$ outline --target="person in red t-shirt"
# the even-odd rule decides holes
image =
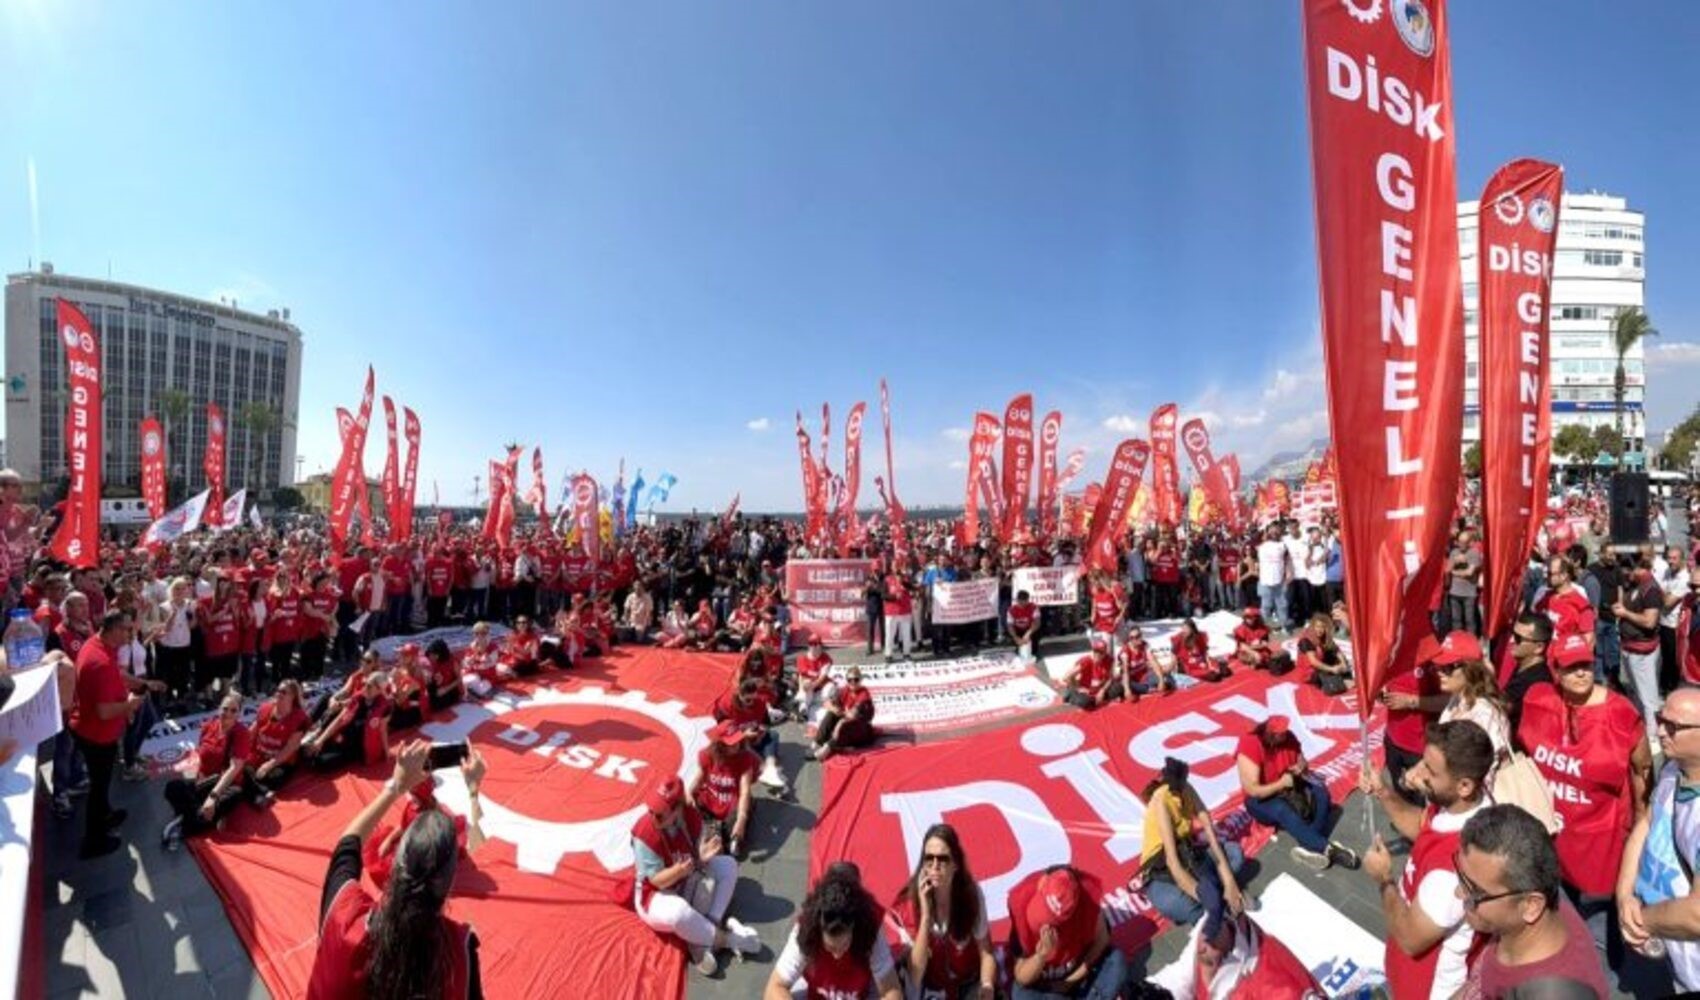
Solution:
[[[286,567],[279,567],[266,593],[265,599],[267,608],[262,647],[267,650],[273,678],[295,677],[294,655],[301,632],[302,617],[301,612],[302,594],[295,585],[293,571]]]
[[[832,657],[825,650],[819,634],[811,634],[806,652],[798,656],[795,663],[796,675],[795,715],[801,721],[807,721],[818,707],[828,702],[836,686],[831,674],[833,663]]]
[[[302,742],[301,752],[318,770],[330,770],[349,763],[372,763],[390,756],[389,735],[390,705],[385,695],[386,675],[375,667],[363,675],[359,693],[342,706]]]
[[[937,823],[923,835],[922,853],[914,872],[895,898],[889,913],[900,932],[899,949],[911,983],[919,984],[921,995],[974,1000],[989,1000],[996,995],[997,957],[989,936],[984,895],[969,869],[958,834],[949,824]]]
[[[259,808],[267,808],[292,774],[298,761],[300,746],[311,723],[303,702],[301,683],[287,678],[279,684],[272,698],[261,705],[251,730],[251,748],[242,785],[250,802]]]
[[[421,648],[415,643],[409,642],[399,646],[397,663],[390,673],[388,693],[391,714],[390,723],[391,729],[407,729],[421,724],[427,716],[425,667],[421,660]]]
[[[884,916],[877,902],[862,884],[860,871],[853,863],[841,861],[830,865],[800,904],[798,918],[768,980],[762,1000],[791,1000],[800,984],[806,984],[805,1000],[836,1000],[874,996],[882,1000],[901,1000],[903,991],[889,947],[880,929]]]
[[[334,588],[334,575],[323,570],[312,573],[309,588],[302,592],[300,608],[300,623],[298,649],[301,676],[306,679],[315,679],[322,676],[332,637],[336,629],[335,615],[338,604],[338,596]]]
[[[913,596],[907,581],[902,573],[894,572],[886,575],[883,599],[885,658],[888,663],[900,643],[904,660],[911,659],[914,643]]]
[[[1548,586],[1537,599],[1534,610],[1549,617],[1554,625],[1554,642],[1568,635],[1582,635],[1592,644],[1596,634],[1596,612],[1585,591],[1576,582],[1576,567],[1565,557],[1557,556],[1548,561]]]
[[[687,626],[687,637],[685,648],[701,650],[712,649],[718,629],[713,609],[708,599],[701,599],[696,612],[690,616]]]
[[[424,655],[425,661],[424,665],[427,705],[431,711],[439,711],[461,700],[465,692],[460,666],[446,641],[441,638],[435,638],[427,645]]]
[[[1091,709],[1099,707],[1109,701],[1132,701],[1137,698],[1115,674],[1115,664],[1110,654],[1107,640],[1101,635],[1094,635],[1091,641],[1091,650],[1078,660],[1065,682],[1057,685],[1063,696],[1063,700],[1078,708]]]
[[[84,593],[73,591],[64,600],[61,608],[63,617],[54,631],[58,648],[63,650],[73,661],[77,660],[84,645],[94,637],[96,626],[90,614],[90,603]]]
[[[1232,674],[1227,664],[1213,660],[1208,654],[1208,639],[1197,627],[1192,618],[1184,618],[1179,629],[1170,639],[1171,653],[1174,660],[1176,673],[1191,677],[1197,680],[1214,682],[1224,680]]]
[[[1287,716],[1272,715],[1240,737],[1236,752],[1236,766],[1248,814],[1260,823],[1285,832],[1296,841],[1291,853],[1296,862],[1319,871],[1337,863],[1348,868],[1357,868],[1359,860],[1354,851],[1326,837],[1333,805],[1325,782],[1311,771],[1297,737],[1290,730]]]
[[[132,641],[134,625],[129,615],[115,611],[102,619],[100,634],[84,643],[76,660],[73,704],[70,709],[69,727],[86,763],[90,782],[85,817],[85,829],[80,856],[86,859],[110,853],[122,844],[110,831],[124,822],[126,811],[112,809],[109,798],[111,781],[122,737],[130,717],[138,710],[146,693],[131,690],[118,666],[118,650]]]
[[[1013,964],[1011,977],[1022,995],[1057,997],[1113,997],[1121,995],[1129,976],[1124,954],[1112,944],[1109,927],[1102,914],[1097,883],[1088,875],[1064,864],[1030,874],[1010,891],[1007,910],[1010,917],[1009,957]]]
[[[847,673],[845,685],[836,691],[816,731],[814,757],[822,762],[840,750],[870,746],[877,737],[877,731],[872,723],[875,709],[871,692],[862,683],[860,667],[852,666]]]
[[[753,782],[762,765],[761,759],[746,746],[749,730],[730,721],[722,721],[708,732],[709,745],[699,752],[699,771],[689,790],[689,796],[705,818],[719,827],[717,831],[733,857],[741,858],[745,835],[753,803]]]
[[[1260,606],[1252,605],[1246,607],[1242,613],[1242,623],[1234,629],[1233,636],[1236,646],[1234,657],[1240,663],[1253,669],[1264,669],[1269,667],[1273,653],[1270,643],[1270,629],[1263,620]]]
[[[501,658],[503,665],[514,675],[522,676],[536,673],[540,667],[540,636],[533,627],[530,618],[522,615],[515,620],[514,630],[503,639]]]
[[[1032,603],[1030,592],[1022,590],[1016,593],[1016,598],[1007,611],[1007,630],[1011,641],[1020,653],[1030,659],[1036,659],[1039,655],[1041,617],[1038,606]]]
[[[1172,664],[1166,667],[1163,662],[1152,656],[1141,629],[1138,625],[1132,625],[1126,640],[1116,654],[1117,669],[1123,682],[1134,695],[1142,695],[1157,691],[1174,691],[1176,687]]]
[[[446,552],[439,546],[432,549],[424,564],[424,580],[428,627],[437,628],[446,623],[449,596],[452,588],[454,567]]]
[[[161,838],[164,848],[174,851],[180,846],[182,837],[208,831],[234,808],[241,798],[243,777],[251,752],[251,733],[241,721],[242,696],[233,690],[221,700],[217,717],[203,724],[197,750],[198,760],[196,771],[168,782],[163,793],[176,815],[164,828]]]

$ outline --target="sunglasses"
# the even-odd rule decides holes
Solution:
[[[1478,909],[1482,904],[1515,896],[1528,894],[1529,890],[1511,890],[1495,893],[1487,893],[1468,879],[1463,873],[1460,865],[1461,853],[1456,851],[1453,856],[1454,871],[1464,892],[1463,901],[1465,908],[1472,911]]]
[[[941,866],[954,863],[955,859],[952,855],[947,853],[941,854],[928,853],[923,855],[923,865],[939,865]]]
[[[1662,714],[1657,714],[1655,718],[1657,728],[1673,736],[1679,735],[1683,732],[1690,730],[1700,729],[1700,724],[1690,724],[1677,722]]]
[[[1540,640],[1532,636],[1513,632],[1513,636],[1515,643],[1539,644]]]

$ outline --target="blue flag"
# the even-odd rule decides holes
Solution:
[[[616,538],[623,536],[625,529],[625,495],[623,475],[623,461],[621,469],[611,493],[611,504],[610,509],[612,530]]]
[[[639,502],[645,485],[641,469],[639,469],[626,502],[625,515],[628,528],[635,528]]]
[[[668,473],[663,473],[649,490],[646,505],[652,509],[659,502],[665,502],[668,498],[671,489],[677,482],[676,477]]]

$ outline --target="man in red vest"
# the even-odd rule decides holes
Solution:
[[[1395,872],[1391,856],[1379,835],[1362,860],[1362,870],[1378,883],[1387,931],[1385,969],[1393,997],[1444,1000],[1455,995],[1465,982],[1470,963],[1479,948],[1479,938],[1465,921],[1465,905],[1458,892],[1459,882],[1453,863],[1465,823],[1484,806],[1485,779],[1495,760],[1494,746],[1484,730],[1471,720],[1464,719],[1429,726],[1421,758],[1411,770],[1409,779],[1423,793],[1427,806],[1413,806],[1382,782],[1378,771],[1365,770],[1360,788],[1377,799],[1398,832],[1413,843],[1402,872]]]

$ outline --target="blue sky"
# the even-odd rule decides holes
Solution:
[[[553,490],[568,464],[611,480],[617,461],[679,476],[672,508],[719,508],[740,488],[747,508],[795,508],[800,500],[790,414],[833,402],[835,464],[844,413],[888,376],[894,397],[900,491],[909,505],[958,499],[969,416],[1026,389],[1065,414],[1063,446],[1087,445],[1097,476],[1115,441],[1165,400],[1211,416],[1220,450],[1239,449],[1249,471],[1267,453],[1324,435],[1312,214],[1297,2],[1087,3],[881,2],[408,5],[88,3],[10,0],[0,5],[0,50],[11,84],[0,99],[0,256],[9,272],[44,256],[60,269],[293,311],[307,338],[300,435],[307,473],[334,463],[334,405],[354,402],[368,360],[384,390],[418,410],[425,428],[420,491],[467,503],[473,476],[507,439],[543,445]],[[1649,357],[1652,426],[1665,428],[1700,399],[1700,201],[1697,197],[1700,13],[1687,5],[1532,1],[1453,4],[1453,43],[1460,191],[1471,197],[1501,161],[1530,154],[1563,162],[1572,188],[1619,192],[1648,213],[1648,309],[1664,335]]]

